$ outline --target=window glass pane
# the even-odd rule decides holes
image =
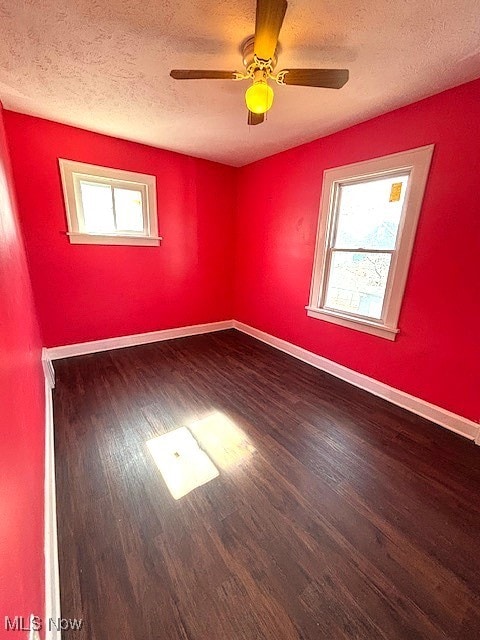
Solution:
[[[111,186],[81,181],[80,185],[84,218],[85,232],[92,233],[115,233],[115,226],[111,193]]]
[[[144,225],[142,201],[142,192],[138,190],[134,190],[121,188],[114,188],[115,208],[117,228],[120,231],[129,231],[139,233],[144,232]]]
[[[408,175],[370,180],[362,183],[340,185],[337,228],[334,246],[338,248],[367,249],[394,249],[408,182]]]
[[[333,251],[326,294],[325,307],[373,318],[380,320],[391,258],[391,254],[375,253],[341,252]]]

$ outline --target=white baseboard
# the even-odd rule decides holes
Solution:
[[[47,348],[46,353],[49,359],[53,360],[94,353],[138,345],[151,343],[183,337],[213,332],[233,328],[233,320],[224,321],[163,330],[146,333],[105,339],[69,345]]]
[[[41,356],[44,375],[46,383],[51,391],[55,386],[55,374],[53,365],[50,357],[48,353],[48,349],[43,347]]]
[[[56,620],[61,618],[60,599],[59,565],[58,558],[57,527],[56,496],[54,450],[54,434],[52,389],[54,385],[54,379],[49,372],[53,372],[53,367],[44,353],[42,358],[46,372],[45,381],[45,484],[44,492],[45,500],[44,534],[45,576],[45,626],[46,640],[61,640],[61,631],[54,628],[48,629],[47,621],[51,619]]]
[[[475,443],[480,445],[480,425],[466,418],[392,387],[293,344],[240,322],[234,320],[233,324],[234,328],[294,357],[332,375],[393,403],[454,432],[475,441]]]

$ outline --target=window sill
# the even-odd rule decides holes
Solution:
[[[393,341],[395,341],[396,336],[399,332],[399,328],[390,327],[363,319],[355,318],[332,311],[306,306],[308,316],[367,333]]]
[[[69,238],[71,244],[87,244],[110,245],[145,246],[159,246],[162,239],[161,237],[143,236],[131,236],[121,235],[123,236],[108,235],[90,234],[70,232],[66,234]]]

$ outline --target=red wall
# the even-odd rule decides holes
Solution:
[[[27,250],[31,267],[33,288],[45,347],[55,346],[202,323],[231,319],[233,311],[232,278],[234,169],[218,164],[7,111],[5,119]],[[160,235],[164,237],[160,247],[71,245],[66,235],[66,220],[58,164],[58,157],[156,175]]]
[[[8,111],[5,116],[34,292],[46,347],[206,322],[235,318],[473,420],[480,419],[480,408],[475,386],[480,374],[476,329],[480,312],[479,271],[477,257],[480,253],[480,213],[478,184],[480,173],[480,81],[476,81],[238,170]],[[431,143],[436,145],[400,319],[401,334],[393,342],[306,316],[323,170]],[[149,173],[157,176],[160,231],[165,238],[161,247],[134,247],[70,245],[65,234],[66,224],[57,157]]]
[[[44,474],[44,387],[39,336],[23,244],[19,232],[9,159],[3,124],[3,111],[0,103],[0,440],[1,446],[0,487],[0,638],[15,638],[26,633],[5,632],[4,616],[24,616],[27,620],[31,612],[42,617],[44,612],[43,508]]]
[[[284,339],[404,391],[474,420],[480,419],[480,359],[479,348],[480,286],[480,79],[327,137],[266,159],[241,169],[238,175],[235,319]],[[435,142],[435,151],[419,225],[399,324],[401,331],[395,342],[308,317],[303,307],[308,303],[323,170],[424,145]]]

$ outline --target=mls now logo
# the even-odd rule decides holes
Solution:
[[[41,630],[43,625],[41,618],[37,616],[31,615],[27,621],[23,616],[16,616],[13,618],[8,617],[10,616],[5,616],[5,625],[4,627],[6,631],[37,631]]]
[[[5,616],[5,631],[39,631],[44,628],[44,622],[42,618],[33,615],[27,620],[22,616],[16,616],[12,618]],[[70,630],[77,631],[82,629],[83,623],[83,619],[49,618],[45,625],[48,631],[59,630]]]

